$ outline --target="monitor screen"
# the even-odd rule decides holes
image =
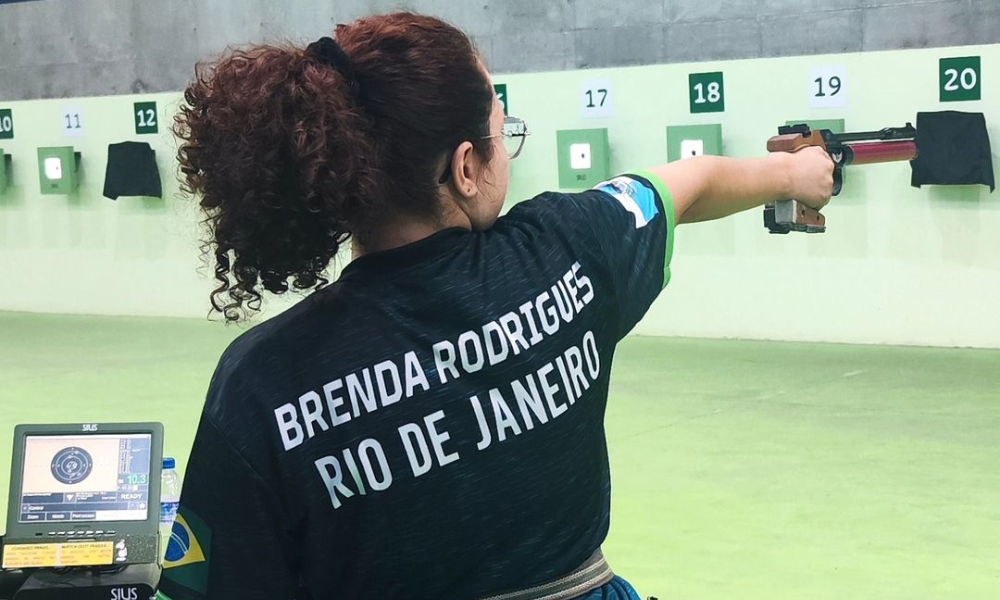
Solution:
[[[145,521],[149,514],[149,499],[152,434],[52,435],[28,435],[25,440],[19,523]]]

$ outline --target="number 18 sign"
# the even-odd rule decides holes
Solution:
[[[827,65],[815,67],[811,71],[809,77],[809,104],[811,108],[843,108],[848,106],[848,78],[846,66],[841,65]]]
[[[724,72],[712,72],[704,73],[689,74],[689,90],[690,112],[694,114],[703,113],[725,112]]]

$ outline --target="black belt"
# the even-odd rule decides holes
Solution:
[[[480,600],[569,600],[576,598],[604,585],[614,578],[614,574],[606,561],[602,552],[599,548],[587,561],[571,573],[551,582],[527,589],[483,598]]]

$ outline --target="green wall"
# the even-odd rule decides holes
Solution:
[[[768,236],[756,211],[721,222],[683,227],[678,234],[671,285],[637,331],[647,334],[955,346],[1000,347],[1000,322],[990,312],[1000,294],[1000,247],[995,240],[1000,229],[1000,200],[979,187],[911,189],[907,164],[864,166],[849,171],[846,191],[826,212],[830,231],[820,236]],[[197,214],[189,202],[176,198],[174,144],[162,123],[158,136],[134,136],[131,103],[149,99],[158,101],[161,120],[169,120],[180,94],[1,103],[14,109],[17,138],[0,143],[14,158],[14,185],[0,200],[0,310],[201,317],[206,314],[210,283],[199,274]],[[845,118],[848,130],[871,130],[913,121],[917,112],[953,109],[986,113],[988,123],[1000,123],[1000,80],[991,76],[1000,55],[1000,46],[992,46],[656,66],[502,76],[495,81],[507,84],[511,113],[526,118],[533,133],[522,156],[515,161],[510,203],[558,186],[555,130],[608,127],[614,172],[666,161],[666,126],[721,122],[726,153],[731,156],[761,156],[768,137],[787,119]],[[116,203],[101,197],[107,143],[148,137],[158,154],[165,186],[165,201],[124,198]],[[63,144],[61,108],[71,104],[84,108],[87,137],[72,141],[83,154],[82,183],[77,196],[39,196],[34,148]],[[938,58],[981,54],[983,61],[982,101],[942,104],[938,97]],[[811,110],[807,101],[812,67],[842,64],[848,71],[849,107]],[[724,71],[726,113],[692,115],[689,108],[688,74]],[[587,119],[581,115],[582,83],[593,78],[612,82],[614,118]],[[288,304],[280,301],[269,304],[272,311]]]

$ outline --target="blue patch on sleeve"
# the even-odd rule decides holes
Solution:
[[[656,199],[656,192],[639,181],[629,177],[622,176],[598,185],[595,189],[602,191],[617,199],[624,208],[635,216],[637,229],[643,227],[655,218],[660,212]]]

